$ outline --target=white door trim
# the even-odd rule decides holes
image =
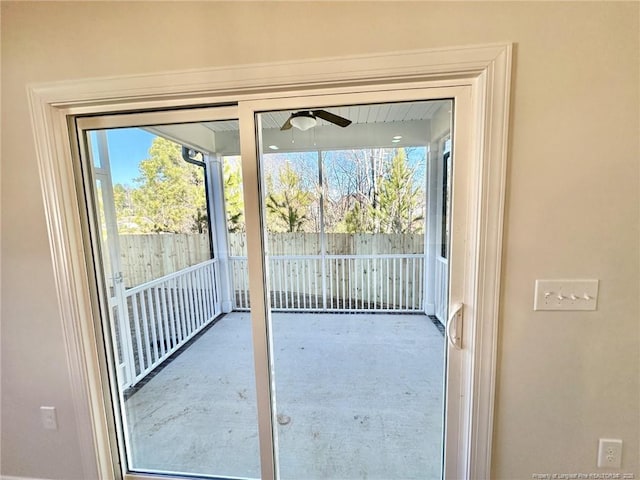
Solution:
[[[74,173],[74,158],[70,141],[68,117],[74,115],[236,102],[243,100],[358,91],[379,90],[388,84],[390,88],[418,86],[453,86],[472,83],[474,87],[478,188],[471,235],[477,247],[472,289],[477,302],[475,329],[464,334],[472,354],[472,386],[471,431],[469,437],[467,478],[490,478],[502,239],[512,47],[509,43],[310,60],[81,80],[28,86],[32,122],[61,319],[85,477],[106,479],[118,476],[113,464],[112,447],[115,441],[107,426],[107,405],[101,391],[104,381],[96,348],[96,332],[93,323],[85,320],[93,317],[88,268],[84,252],[84,239]]]

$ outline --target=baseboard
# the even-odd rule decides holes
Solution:
[[[435,313],[435,304],[431,303],[427,303],[425,306],[425,314],[428,315],[434,315]]]

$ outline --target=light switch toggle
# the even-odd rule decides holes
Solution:
[[[566,310],[583,311],[596,310],[599,281],[596,279],[569,279],[565,280],[536,280],[535,285],[534,306],[534,310]]]

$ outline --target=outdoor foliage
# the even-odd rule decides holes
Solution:
[[[266,198],[267,224],[270,231],[279,232],[299,232],[304,231],[303,227],[308,220],[307,211],[313,200],[311,192],[304,189],[302,185],[300,176],[292,167],[290,163],[286,163],[279,173],[277,179],[278,189],[273,189],[274,182],[271,176],[267,176],[267,188],[268,194]]]
[[[224,185],[224,194],[228,231],[232,233],[245,231],[244,214],[244,206],[240,160],[240,157],[226,157],[223,167]]]
[[[425,149],[411,149],[411,161],[405,148],[394,149],[365,149],[325,152],[321,163],[322,176],[319,171],[317,153],[299,154],[272,154],[268,157],[266,187],[267,229],[273,232],[318,232],[322,223],[326,232],[345,233],[423,233],[423,229]],[[320,190],[320,176],[323,185]],[[319,217],[322,210],[322,222]]]
[[[404,149],[399,149],[392,161],[380,184],[376,205],[370,207],[371,213],[376,225],[376,232],[385,233],[411,233],[423,230],[422,224],[424,219],[421,194],[419,187],[414,182],[415,173],[408,165]]]
[[[157,137],[153,142],[149,151],[149,157],[139,163],[140,176],[134,179],[135,186],[114,185],[114,198],[120,233],[202,233],[208,229],[203,169],[184,161],[181,152],[181,146],[166,139]]]
[[[318,162],[318,152],[304,152],[284,154],[272,154],[265,156],[265,205],[267,229],[272,232],[319,232],[322,225],[326,233],[422,233],[424,229],[424,179],[425,157],[424,149],[364,149],[323,152],[322,162]],[[180,145],[159,137],[154,139],[147,158],[139,163],[139,175],[132,186],[117,184],[113,186],[114,199],[120,233],[202,233],[208,229],[203,169],[183,161]],[[223,165],[224,193],[228,232],[241,232],[245,231],[242,181],[239,157],[226,157]]]

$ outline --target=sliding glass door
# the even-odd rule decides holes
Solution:
[[[129,472],[245,478],[259,478],[260,464],[251,326],[248,312],[234,312],[237,290],[247,282],[247,268],[237,269],[234,255],[241,254],[246,235],[240,166],[238,122],[233,111],[186,112],[188,118],[202,117],[198,122],[158,123],[158,115],[80,119],[87,197],[92,208],[92,229],[102,298],[102,323],[112,359],[114,398],[122,454]]]
[[[77,118],[77,137],[80,145],[83,197],[87,210],[100,326],[104,343],[115,436],[124,478],[144,478],[156,474],[207,478],[368,479],[457,477],[464,468],[461,440],[468,418],[460,399],[469,375],[464,372],[461,316],[448,320],[448,304],[458,302],[463,290],[467,202],[465,191],[470,140],[468,87],[406,90],[240,101],[237,106]]]
[[[279,471],[281,479],[390,479],[435,479],[441,477],[442,463],[445,347],[444,326],[426,303],[427,288],[448,292],[448,285],[437,285],[425,272],[431,258],[426,252],[443,250],[441,245],[427,243],[427,163],[437,161],[437,144],[451,136],[452,100],[442,100],[352,105],[319,109],[298,109],[257,113],[255,118],[260,130],[258,149],[264,196],[262,215],[265,222],[269,329],[272,345],[273,411]],[[447,223],[448,212],[438,210],[436,223]],[[446,236],[436,240],[449,243]]]

